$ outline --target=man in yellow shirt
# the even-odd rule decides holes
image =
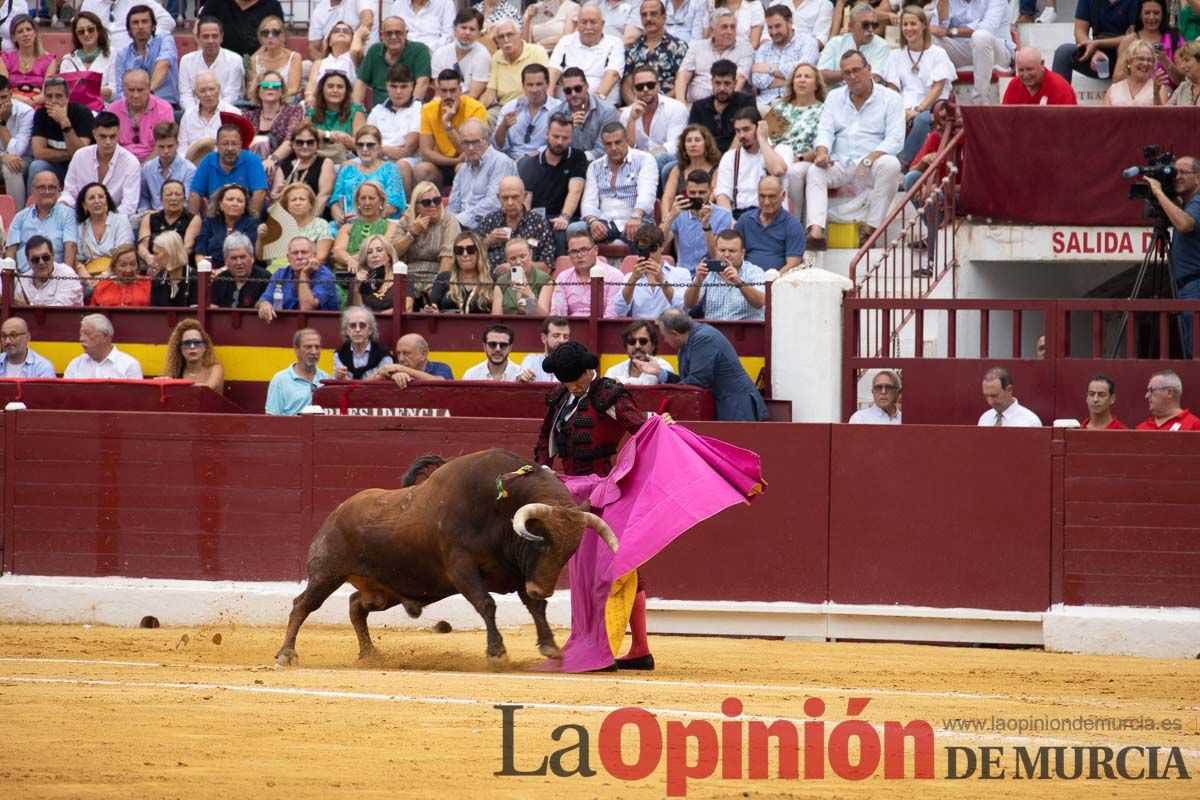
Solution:
[[[480,99],[483,104],[493,115],[498,115],[499,107],[523,94],[522,70],[529,64],[548,65],[549,59],[546,51],[540,44],[523,41],[516,24],[510,20],[495,24],[493,38],[498,48],[492,55],[490,76],[486,89]]]
[[[414,174],[416,182],[431,181],[442,187],[452,184],[456,168],[464,159],[458,131],[459,127],[469,119],[475,119],[487,125],[487,114],[485,108],[480,102],[462,93],[462,76],[454,69],[444,69],[437,76],[437,98],[422,107],[419,137],[421,162],[415,167]]]

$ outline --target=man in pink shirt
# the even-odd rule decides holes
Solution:
[[[140,162],[144,162],[154,151],[153,129],[159,122],[174,120],[171,104],[150,93],[150,75],[143,69],[133,69],[124,74],[124,97],[111,104],[109,110],[120,119],[118,143],[133,154]]]
[[[603,316],[614,316],[611,312],[613,298],[622,287],[625,277],[621,271],[599,258],[596,244],[587,232],[576,232],[568,235],[567,242],[568,254],[573,266],[565,268],[554,276],[555,286],[552,297],[551,314],[558,316],[591,316],[591,292],[590,279],[592,267],[599,263],[604,268],[603,307]]]

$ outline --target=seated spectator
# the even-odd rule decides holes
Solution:
[[[1106,92],[1103,102],[1104,106],[1153,106],[1166,105],[1169,101],[1169,90],[1156,79],[1153,71],[1156,63],[1156,53],[1152,46],[1146,42],[1139,40],[1130,45],[1124,78],[1112,84]]]
[[[631,104],[635,99],[632,74],[638,65],[647,65],[655,72],[657,80],[667,93],[673,94],[677,75],[686,56],[691,35],[681,38],[671,34],[666,28],[667,5],[665,0],[641,0],[639,7],[642,33],[625,51],[624,77],[621,84],[621,97],[625,104]],[[693,38],[699,40],[704,37],[700,35]]]
[[[1183,71],[1175,63],[1177,53],[1184,47],[1186,41],[1172,25],[1165,0],[1140,0],[1132,32],[1125,36],[1120,46],[1113,75],[1125,74],[1130,46],[1139,40],[1150,44],[1155,58],[1153,77],[1171,93],[1184,78]]]
[[[527,37],[523,39],[516,23],[512,21],[502,20],[493,25],[492,34],[497,50],[492,54],[488,85],[479,101],[485,108],[498,112],[499,107],[522,94],[521,71],[531,63],[548,65],[548,53],[542,45]],[[526,15],[532,13],[527,8]]]
[[[145,162],[154,151],[154,129],[161,123],[175,124],[173,110],[167,102],[149,93],[150,77],[143,69],[130,69],[124,75],[124,96],[110,105],[109,110],[119,118],[119,144],[135,156],[139,162]]]
[[[52,170],[45,170],[32,177],[33,204],[18,211],[9,226],[6,241],[5,256],[16,260],[18,274],[27,274],[31,271],[23,248],[35,237],[44,237],[51,243],[56,263],[65,263],[73,268],[77,260],[78,224],[72,209],[58,202],[60,194],[58,179]]]
[[[531,209],[540,209],[548,220],[554,239],[554,251],[556,256],[564,255],[566,250],[565,237],[568,224],[577,217],[586,181],[588,162],[585,154],[571,146],[573,127],[569,116],[560,111],[550,118],[547,134],[547,144],[540,152],[526,157],[516,166],[519,176],[531,195]]]
[[[119,133],[119,120],[112,112],[103,112],[95,117],[92,131],[97,144],[81,148],[75,154],[70,163],[59,202],[73,207],[82,187],[94,182],[103,182],[112,196],[120,213],[128,217],[136,214],[140,193],[140,163],[134,155],[118,145]]]
[[[254,260],[254,244],[242,233],[235,231],[226,236],[222,250],[225,269],[213,279],[211,304],[215,307],[249,309],[255,308],[272,276],[267,270],[257,265]]]
[[[84,304],[82,286],[73,267],[63,263],[57,263],[51,241],[42,236],[36,234],[26,242],[23,250],[31,271],[26,275],[17,274],[14,278],[12,304],[22,306],[80,306]]]
[[[714,0],[713,5],[716,9],[727,9],[734,13],[737,21],[736,32],[738,39],[749,43],[752,50],[757,50],[762,43],[762,36],[765,24],[763,5],[759,4],[743,2],[743,0]],[[711,26],[707,32],[712,33]]]
[[[982,427],[1040,427],[1042,423],[1035,413],[1022,406],[1013,395],[1013,384],[1010,373],[1005,368],[995,367],[986,371],[982,380],[982,389],[985,402],[991,407],[982,414],[977,424]]]
[[[509,359],[514,336],[512,329],[505,325],[493,324],[485,329],[481,337],[485,348],[486,360],[468,369],[462,376],[462,380],[480,380],[509,382],[516,381],[521,371],[520,367]]]
[[[1076,105],[1077,101],[1075,93],[1069,82],[1054,72],[1046,71],[1041,51],[1035,47],[1023,47],[1017,51],[1015,62],[1017,80],[1011,81],[1006,90],[1002,101],[1002,105]]]
[[[216,271],[224,266],[224,242],[226,237],[236,231],[247,237],[251,243],[253,253],[258,234],[258,219],[247,213],[248,197],[245,187],[235,184],[229,184],[218,189],[209,203],[208,210],[196,239],[195,250],[197,257],[207,257]]]
[[[758,185],[758,207],[747,211],[737,222],[736,229],[742,236],[746,246],[746,258],[762,269],[777,269],[784,272],[800,266],[803,260],[805,239],[804,229],[798,220],[783,207],[784,192],[782,180],[774,176],[767,176],[760,179]]]
[[[157,23],[156,27],[164,31],[171,31],[175,21],[172,15],[159,3],[154,0],[128,0],[128,2],[108,2],[104,0],[84,0],[79,6],[81,11],[89,11],[104,21],[114,55],[127,48],[131,42],[130,25],[128,19],[129,10],[136,5],[143,5],[150,9]],[[210,0],[206,0],[207,5],[214,5]],[[223,20],[227,25],[229,20]]]
[[[393,360],[387,348],[380,344],[378,326],[371,310],[361,306],[353,306],[345,309],[341,316],[342,346],[334,353],[333,360],[334,369],[333,376],[335,380],[371,380],[381,367],[393,364]]]
[[[345,225],[340,226],[332,248],[332,266],[352,273],[356,271],[356,257],[362,245],[370,235],[382,235],[391,242],[397,234],[397,223],[387,219],[383,214],[387,201],[386,193],[380,185],[373,181],[365,181],[355,190],[354,201],[356,216]],[[432,279],[437,270],[430,270],[428,280]],[[410,265],[410,279],[413,270]],[[415,203],[419,196],[414,196]]]
[[[1103,375],[1098,374],[1089,379],[1087,386],[1086,401],[1090,415],[1080,421],[1080,428],[1096,430],[1127,430],[1127,426],[1122,423],[1113,415],[1112,410],[1116,400],[1115,389],[1115,382]]]
[[[525,202],[526,188],[520,177],[510,176],[500,179],[498,194],[500,209],[482,218],[475,229],[483,236],[488,250],[488,261],[493,273],[504,261],[504,244],[509,238],[520,237],[526,239],[534,253],[535,260],[548,265],[554,262],[554,239],[553,234],[543,214],[526,208]]]
[[[155,236],[153,259],[148,275],[151,279],[150,294],[150,305],[157,307],[194,307],[197,303],[197,280],[190,264],[189,256],[182,239],[176,231],[166,231]]]
[[[410,39],[423,43],[431,52],[450,41],[455,13],[455,3],[451,0],[395,0],[391,13],[395,16],[402,18],[406,24]]]
[[[163,209],[162,190],[167,182],[181,183],[184,187],[184,199],[186,203],[186,187],[191,183],[197,168],[178,151],[178,125],[172,120],[159,123],[153,127],[154,152],[158,157],[144,162],[141,168],[141,190],[138,210],[142,212],[159,210]]]
[[[267,71],[273,71],[285,76],[285,87],[283,95],[283,102],[289,105],[295,104],[301,98],[302,68],[303,57],[301,53],[292,50],[286,46],[285,27],[282,18],[278,16],[265,16],[257,26],[257,50],[249,55],[247,75],[247,95],[251,86],[260,81]]]
[[[398,16],[388,16],[382,22],[382,41],[371,45],[358,68],[353,97],[355,102],[366,106],[366,89],[371,88],[371,105],[381,105],[389,95],[387,84],[392,68],[400,63],[408,68],[415,81],[416,97],[425,98],[431,79],[431,51],[424,43],[409,39],[406,22]],[[483,55],[484,64],[480,82],[486,84],[486,75],[491,59],[485,51]]]
[[[316,198],[313,213],[318,216],[324,215],[335,184],[336,171],[333,162],[318,153],[320,133],[309,120],[296,125],[290,139],[292,154],[280,161],[274,175],[271,194],[274,201],[279,201],[285,188],[294,183],[304,183],[312,189]]]
[[[603,17],[604,33],[620,40],[624,46],[632,45],[641,33],[641,26],[638,6],[629,0],[590,0],[583,5],[594,5],[599,8]]]
[[[309,69],[305,93],[305,102],[310,108],[314,106],[320,90],[319,86],[321,81],[325,76],[335,73],[341,74],[348,84],[356,76],[364,54],[363,43],[351,26],[339,22],[334,25],[327,36],[323,56],[318,59],[314,59]],[[362,110],[362,104],[350,94],[348,85],[345,101],[356,105]]]
[[[193,94],[196,104],[182,115],[179,124],[180,128],[179,141],[180,146],[186,154],[195,146],[210,140],[215,140],[221,127],[225,124],[221,114],[235,114],[241,117],[241,112],[221,97],[219,80],[212,72],[203,72],[196,75],[193,81]]]
[[[372,108],[367,119],[367,125],[376,127],[381,133],[383,157],[395,163],[400,171],[406,194],[410,192],[415,181],[414,170],[419,161],[419,136],[423,103],[419,100],[414,99],[414,85],[412,73],[406,65],[399,63],[392,66],[389,70],[387,82],[387,97]]]
[[[688,270],[666,263],[664,258],[665,240],[662,231],[649,220],[642,224],[634,238],[638,260],[621,287],[620,291],[613,296],[610,316],[653,319],[669,306],[682,307],[684,293],[693,277]]]
[[[569,321],[563,316],[548,316],[543,320],[540,335],[543,351],[539,353],[532,352],[527,354],[520,364],[520,371],[517,377],[517,382],[531,382],[552,383],[556,382],[555,376],[543,370],[543,362],[553,350],[570,339],[570,330]]]
[[[94,313],[83,317],[80,323],[80,342],[84,352],[69,363],[63,375],[64,379],[119,379],[140,380],[144,377],[140,363],[131,356],[122,352],[113,344],[114,330],[108,318],[102,314]]]
[[[605,153],[601,142],[601,130],[610,123],[617,121],[618,114],[615,106],[607,101],[595,98],[590,91],[586,75],[576,66],[564,71],[561,78],[561,91],[568,107],[563,110],[571,119],[574,129],[572,143],[573,147],[584,152],[590,162],[602,157]]]
[[[555,274],[550,314],[557,316],[588,316],[592,315],[591,298],[591,269],[598,264],[604,268],[603,287],[603,306],[602,315],[613,307],[614,298],[624,284],[626,277],[619,269],[610,265],[603,259],[598,257],[598,250],[592,237],[585,232],[573,231],[568,233],[567,242],[571,265]]]
[[[134,244],[134,238],[128,217],[118,212],[114,201],[104,183],[94,182],[83,187],[75,205],[77,223],[78,263],[84,270],[80,275],[98,275],[108,272],[112,266],[111,260],[117,248]]]
[[[766,19],[769,40],[758,45],[752,70],[751,81],[757,91],[759,108],[763,111],[781,96],[796,67],[801,64],[815,64],[819,58],[819,46],[816,39],[808,33],[796,31],[792,23],[793,15],[789,4],[776,4],[768,7]]]
[[[724,154],[718,167],[714,202],[729,210],[736,221],[748,210],[757,207],[759,180],[768,175],[779,177],[785,175],[794,157],[788,145],[770,146],[767,123],[763,121],[756,107],[751,106],[738,111],[734,116],[735,147]]]
[[[497,270],[492,305],[493,313],[535,316],[549,314],[554,286],[548,273],[534,266],[532,251],[527,240],[518,237],[509,239],[505,244],[506,262]]]
[[[907,193],[943,152],[943,141],[947,144],[961,127],[961,121],[952,95],[950,99],[936,101],[933,107],[933,129],[920,150],[916,153],[910,170],[904,174],[902,192]],[[944,161],[938,168],[937,180],[926,183],[910,202],[923,216],[927,229],[925,240],[911,243],[911,248],[928,250],[924,267],[915,267],[911,273],[917,278],[933,278],[936,273],[936,252],[939,245],[938,234],[942,213],[937,203],[929,201],[932,194],[946,176],[947,168]],[[1039,358],[1044,357],[1044,337],[1039,337]],[[959,160],[960,177],[965,160]]]
[[[1179,51],[1177,58],[1182,73],[1183,79],[1172,94],[1168,104],[1175,106],[1200,106],[1200,42],[1193,41],[1183,46]]]
[[[646,65],[634,69],[632,88],[635,96],[634,102],[622,111],[620,121],[626,125],[627,138],[634,143],[634,147],[653,156],[659,169],[660,180],[664,183],[676,161],[680,137],[687,123],[689,112],[684,103],[660,93],[660,84],[653,67]]]
[[[293,347],[297,360],[287,368],[275,374],[269,382],[265,411],[268,415],[297,415],[311,404],[313,392],[318,389],[323,381],[329,380],[330,376],[318,367],[321,354],[321,337],[319,332],[311,328],[303,328],[293,335]]]
[[[822,48],[826,45],[831,35],[834,8],[834,4],[827,2],[816,2],[812,0],[803,0],[793,6],[793,22],[796,30],[813,36]],[[840,17],[843,8],[839,5],[838,12]]]
[[[631,240],[644,218],[653,216],[659,174],[655,161],[649,154],[630,148],[626,130],[619,122],[612,122],[602,129],[601,138],[606,154],[605,158],[595,160],[589,165],[581,209],[581,213],[590,238],[595,242]]]
[[[354,29],[354,34],[362,40],[364,47],[369,47],[378,41],[375,35],[375,12],[376,4],[365,0],[352,0],[345,2],[338,0],[319,0],[311,10],[310,14],[308,36],[308,57],[313,61],[318,61],[323,53],[324,42],[332,28],[339,24],[347,25]]]
[[[411,333],[401,336],[397,343],[395,351],[395,363],[380,368],[372,378],[374,380],[392,380],[401,388],[405,388],[412,380],[454,380],[450,366],[442,362],[437,362],[429,360],[429,344],[420,334]]]
[[[372,126],[364,126],[355,133],[354,144],[359,159],[347,163],[339,170],[330,202],[330,212],[336,224],[341,225],[356,215],[354,196],[357,188],[367,181],[377,183],[384,189],[386,198],[383,210],[383,216],[396,220],[407,207],[403,182],[399,171],[395,164],[382,160],[380,131]]]
[[[340,72],[329,72],[317,82],[314,102],[306,113],[320,134],[320,154],[332,159],[335,165],[339,165],[347,159],[349,149],[353,147],[353,136],[365,123],[366,116],[364,108],[350,99],[350,79]]]
[[[0,344],[2,348],[0,355],[0,378],[57,378],[53,364],[47,359],[30,348],[31,337],[27,323],[19,317],[9,317],[0,327]]]
[[[112,250],[111,263],[111,274],[98,282],[88,304],[95,306],[112,307],[145,307],[150,305],[150,280],[142,278],[139,274],[139,266],[136,249],[132,243],[120,244]]]
[[[709,173],[702,170],[693,170],[688,173],[683,195],[671,196],[672,204],[665,212],[661,226],[665,239],[665,246],[674,242],[677,255],[677,265],[689,272],[689,278],[704,259],[715,257],[716,235],[733,227],[732,213],[724,207],[710,203],[711,187]]]
[[[183,56],[179,62],[178,78],[179,86],[179,106],[185,113],[199,105],[193,93],[194,80],[199,74],[207,72],[215,75],[219,82],[221,99],[234,106],[243,96],[247,83],[243,57],[223,47],[224,39],[224,27],[218,18],[209,16],[198,19],[195,29],[195,38],[198,49]]]
[[[172,231],[179,235],[190,260],[191,254],[195,252],[196,243],[202,224],[200,217],[187,211],[185,204],[185,190],[183,182],[176,180],[168,180],[162,184],[160,192],[160,210],[144,214],[141,218],[137,240],[139,256],[146,264],[153,263],[154,242],[160,233]]]
[[[31,188],[35,177],[44,170],[52,171],[60,183],[65,180],[70,162],[77,153],[93,143],[93,114],[87,106],[68,101],[68,85],[61,77],[48,78],[43,89],[46,104],[35,110],[31,140],[31,149],[33,160],[28,171]]]
[[[820,71],[813,64],[800,64],[793,71],[782,99],[767,115],[768,120],[783,121],[787,129],[776,135],[771,135],[773,145],[787,145],[792,150],[792,162],[789,166],[786,181],[786,188],[792,213],[799,218],[805,212],[804,196],[807,174],[815,157],[815,140],[826,96],[826,90]]]
[[[848,53],[841,62],[844,85],[832,90],[826,99],[818,129],[813,166],[807,173],[806,198],[809,247],[817,250],[826,248],[825,233],[829,186],[840,187],[852,181],[871,181],[870,198],[863,236],[865,240],[883,221],[900,181],[900,164],[895,154],[899,152],[904,134],[904,115],[900,96],[886,87],[877,87],[871,77],[871,67],[860,53]]]
[[[1070,85],[1073,71],[1095,79],[1109,76],[1121,41],[1137,22],[1137,2],[1125,2],[1096,4],[1089,2],[1079,2],[1076,8],[1074,20],[1074,42],[1060,44],[1055,50],[1052,69]]]
[[[683,130],[677,141],[675,149],[676,161],[668,174],[662,194],[664,201],[663,210],[669,209],[675,198],[684,196],[684,185],[690,173],[700,171],[714,179],[721,155],[713,137],[706,127],[696,124],[688,124]],[[707,203],[712,193],[711,184],[703,200]]]
[[[271,322],[276,318],[278,310],[325,311],[337,311],[340,307],[333,271],[316,261],[314,244],[306,238],[297,236],[290,241],[288,247],[289,265],[274,273],[256,305],[257,314],[263,321]]]
[[[725,60],[734,63],[736,72],[734,91],[739,92],[747,85],[753,66],[754,50],[746,40],[737,36],[737,17],[729,8],[717,8],[711,16],[712,38],[689,43],[689,48],[676,78],[674,93],[676,99],[689,104],[715,94],[711,76],[716,61]]]
[[[546,137],[550,117],[564,106],[563,101],[547,96],[549,72],[544,65],[531,64],[522,69],[522,84],[524,93],[502,107],[493,140],[497,148],[510,158],[515,160],[535,152],[546,144]]]
[[[898,157],[903,168],[908,166],[928,135],[931,125],[931,110],[937,100],[948,97],[957,74],[954,66],[944,49],[933,46],[927,18],[921,8],[907,7],[901,16],[901,26],[904,43],[901,49],[892,51],[886,66],[884,78],[888,86],[901,94],[905,109],[906,121],[910,127],[903,147]]]
[[[246,117],[253,127],[255,134],[249,149],[264,160],[264,169],[273,169],[284,157],[292,153],[290,141],[293,132],[304,120],[304,108],[299,104],[286,105],[283,101],[284,79],[279,72],[268,69],[251,88],[249,99],[257,105],[246,111]]]
[[[328,264],[334,240],[330,225],[327,221],[315,215],[315,195],[310,187],[303,183],[295,183],[285,189],[280,200],[283,207],[295,222],[297,234],[313,241],[316,248],[317,263]],[[256,258],[261,261],[265,225],[260,224],[256,247]],[[268,265],[268,270],[272,272],[286,265],[287,259],[285,255],[273,259]]]
[[[249,216],[257,218],[261,215],[267,187],[266,178],[261,159],[245,149],[246,143],[238,126],[234,124],[224,124],[218,129],[216,151],[205,156],[198,166],[189,189],[188,208],[194,214],[199,213],[202,198],[208,199],[222,188],[232,184],[244,187],[248,197]]]
[[[857,410],[848,420],[848,424],[879,424],[898,425],[902,424],[902,413],[900,405],[902,386],[898,373],[886,369],[877,371],[872,380],[872,395],[873,403],[869,408]]]
[[[693,280],[684,295],[683,306],[691,309],[703,304],[704,318],[711,320],[763,320],[765,316],[765,278],[763,269],[747,260],[743,236],[735,230],[726,230],[716,236],[716,259],[722,263],[720,271],[710,271],[706,260],[697,266]]]
[[[484,122],[488,118],[481,102],[461,95],[461,77],[453,70],[443,70],[437,77],[437,98],[423,105],[421,116],[420,141],[420,152],[422,160],[414,169],[414,178],[420,182],[434,182],[439,188],[453,184],[456,167],[464,160],[458,131],[469,118]]]
[[[82,80],[88,72],[102,76],[98,91],[89,107],[93,112],[103,110],[105,102],[112,99],[114,92],[113,86],[103,84],[104,78],[110,78],[109,68],[112,62],[112,52],[108,32],[98,16],[88,10],[77,13],[71,22],[72,50],[62,57],[59,67],[59,75],[72,76],[72,83]]]
[[[408,266],[408,280],[411,287],[423,297],[427,295],[430,286],[437,273],[449,270],[452,262],[452,244],[461,231],[459,223],[453,214],[444,209],[441,193],[433,183],[423,182],[414,189],[413,203],[397,224],[392,240],[398,258],[405,260]]]
[[[394,249],[388,239],[381,235],[370,235],[359,249],[361,254],[350,287],[348,304],[367,307],[377,314],[391,315],[393,311],[394,275],[393,266],[397,260]],[[411,290],[405,299],[404,310],[410,313],[413,309],[413,294]]]
[[[123,95],[125,73],[132,69],[144,69],[150,76],[150,92],[177,109],[180,103],[178,68],[178,53],[172,33],[173,25],[164,25],[160,31],[151,5],[138,3],[130,8],[126,17],[125,26],[130,38],[128,45],[122,47],[114,41],[113,83],[115,90],[114,98],[120,100]]]
[[[499,22],[507,20],[520,24],[522,16],[517,3],[506,0],[482,0],[471,4],[471,10],[479,14],[479,26],[481,31],[488,31]]]
[[[11,196],[16,209],[22,209],[27,201],[25,168],[31,163],[30,144],[35,113],[33,108],[21,100],[13,98],[8,79],[0,74],[0,170],[4,178],[5,193]]]
[[[458,234],[453,243],[453,258],[450,271],[438,273],[430,290],[430,301],[421,309],[426,312],[478,313],[491,314],[494,285],[491,272],[482,256],[482,239],[474,232],[466,231]]]
[[[558,81],[563,72],[570,67],[578,67],[584,72],[597,98],[615,103],[620,101],[620,80],[624,65],[624,45],[621,38],[604,32],[604,19],[599,7],[592,5],[586,5],[580,9],[577,22],[578,31],[562,37],[554,47],[549,59],[549,83],[551,92],[556,94]]]
[[[604,377],[618,381],[624,384],[655,385],[666,381],[666,375],[675,373],[669,363],[657,356],[658,334],[654,323],[646,320],[635,320],[622,332],[622,339],[628,358],[614,365],[605,372]],[[661,372],[655,376],[641,371],[641,364],[654,360]]]
[[[965,0],[940,0],[935,9],[930,28],[935,44],[946,52],[955,67],[973,66],[974,79],[972,101],[976,104],[993,103],[991,87],[993,70],[998,67],[1006,69],[1012,65],[1015,48],[1010,32],[1009,3],[1005,0],[986,0],[982,2],[969,2]],[[872,68],[878,72],[878,67],[872,61]]]
[[[579,4],[570,0],[541,0],[526,7],[523,16],[521,34],[526,42],[536,43],[542,47],[553,49],[563,37],[575,31],[577,18],[581,9]],[[498,32],[495,38],[499,46],[500,40]]]
[[[1181,407],[1183,387],[1180,377],[1171,370],[1164,370],[1151,374],[1146,393],[1150,414],[1149,418],[1136,426],[1136,430],[1165,431],[1200,431],[1200,420],[1189,411]]]
[[[489,129],[485,123],[475,119],[468,119],[460,129],[459,134],[464,161],[455,178],[448,201],[447,207],[465,228],[475,228],[482,219],[500,208],[496,187],[503,178],[517,175],[517,168],[512,159],[491,146]]]
[[[841,60],[844,54],[853,51],[859,52],[869,64],[872,72],[882,77],[892,49],[883,38],[874,32],[880,29],[875,9],[861,1],[851,9],[849,31],[843,34],[830,38],[822,50],[818,65],[826,86],[832,88],[842,83]],[[990,68],[987,73],[989,82],[991,73]]]
[[[176,325],[167,341],[167,354],[160,378],[191,380],[194,384],[207,387],[219,395],[223,394],[225,381],[223,368],[217,358],[211,338],[196,319],[184,319]]]
[[[737,83],[737,68],[733,61],[720,59],[713,63],[709,71],[711,94],[697,99],[692,104],[688,119],[688,125],[697,125],[709,131],[714,140],[719,154],[727,152],[734,142],[734,115],[743,108],[756,107],[755,100],[750,94],[735,90]],[[715,171],[715,163],[707,171]],[[697,164],[696,169],[705,168]]]
[[[474,8],[463,8],[457,12],[454,22],[454,40],[444,45],[432,54],[430,72],[435,75],[445,69],[457,69],[463,76],[466,94],[478,100],[486,89],[491,69],[491,51],[478,40],[483,27],[484,15]],[[514,11],[513,7],[501,1],[498,7]]]
[[[13,91],[14,96],[33,107],[44,103],[43,86],[45,79],[59,73],[59,62],[55,55],[46,51],[32,18],[26,14],[19,14],[6,23],[14,49],[5,49],[0,58]]]

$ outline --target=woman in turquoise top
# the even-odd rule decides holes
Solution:
[[[337,71],[325,74],[319,81],[313,107],[309,109],[308,115],[320,132],[323,141],[318,153],[334,160],[337,165],[345,161],[348,152],[354,145],[354,135],[365,123],[366,116],[363,107],[351,101],[349,77]]]
[[[359,160],[346,163],[339,172],[331,198],[330,212],[336,225],[340,225],[355,214],[353,198],[356,190],[363,182],[370,180],[378,183],[384,188],[387,198],[383,216],[396,220],[407,206],[402,177],[395,164],[380,160],[382,135],[379,129],[371,125],[365,125],[354,134],[354,141]]]

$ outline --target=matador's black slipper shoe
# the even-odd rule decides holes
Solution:
[[[616,664],[621,670],[630,670],[653,671],[655,668],[655,663],[652,653],[647,655],[633,658],[617,659]]]
[[[618,670],[618,662],[615,661],[607,666],[587,671],[591,673],[604,672],[614,672]]]

